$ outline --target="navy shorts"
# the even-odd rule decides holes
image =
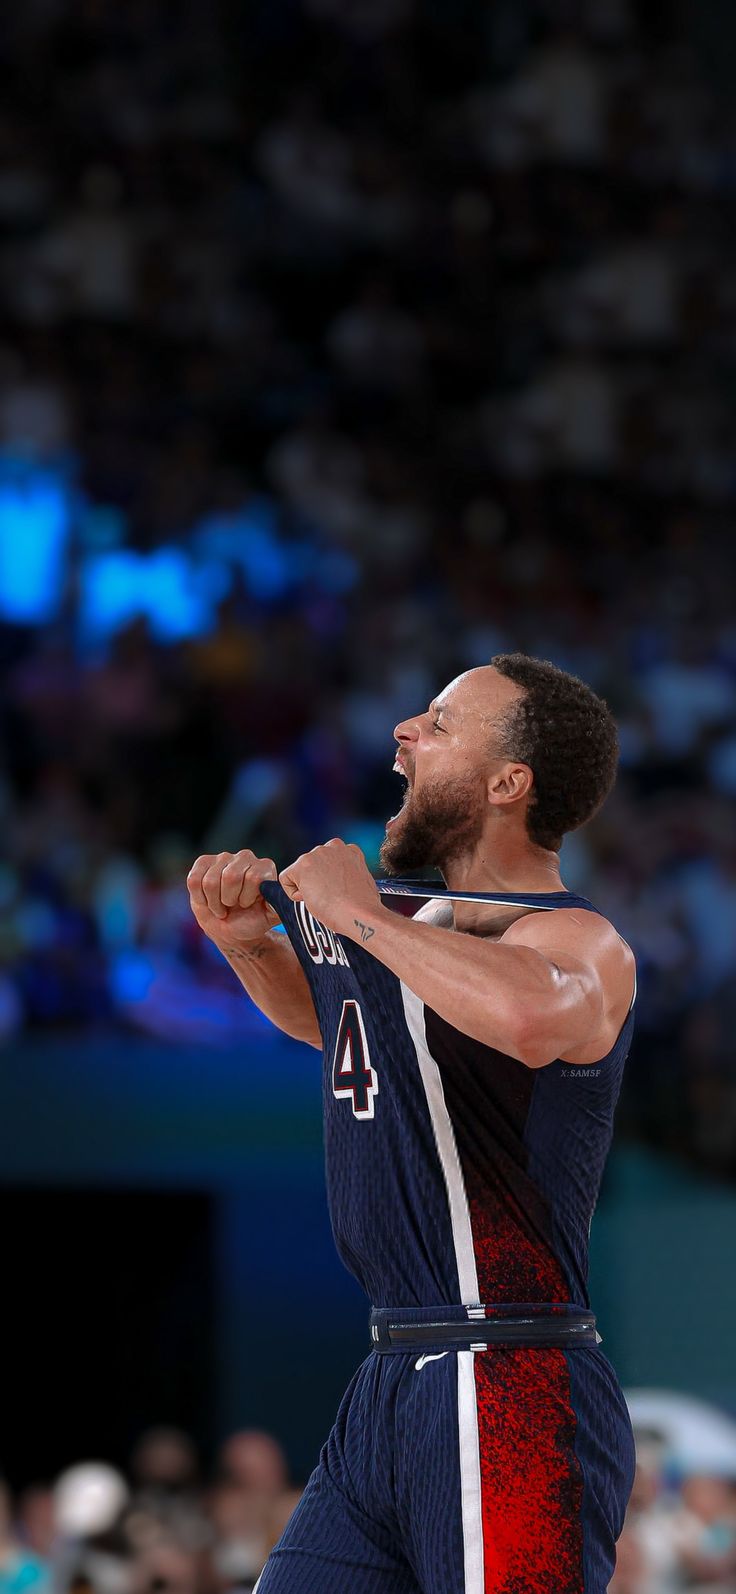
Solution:
[[[615,1373],[598,1347],[527,1348],[372,1354],[358,1370],[343,1399],[334,1426],[302,1498],[256,1585],[259,1594],[606,1594],[615,1567],[615,1543],[621,1531],[634,1475],[634,1442],[629,1416]]]

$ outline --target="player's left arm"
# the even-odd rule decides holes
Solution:
[[[364,945],[374,957],[395,973],[420,999],[461,1032],[532,1067],[541,1067],[556,1059],[588,1065],[603,1057],[613,1044],[630,1006],[634,977],[634,956],[605,919],[587,910],[565,909],[531,914],[515,922],[498,942],[401,917],[384,907],[359,849],[336,839],[297,859],[279,878],[289,896],[303,899],[314,916],[334,931]]]
[[[461,1032],[532,1067],[543,1067],[554,1059],[583,1064],[594,1063],[611,1049],[624,1021],[633,990],[633,956],[609,923],[590,911],[566,909],[531,914],[513,923],[499,942],[401,918],[382,907],[363,922],[373,930],[368,949],[428,1005]]]

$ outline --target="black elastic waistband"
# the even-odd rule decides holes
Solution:
[[[535,1347],[544,1348],[568,1348],[574,1345],[596,1345],[601,1343],[594,1314],[586,1309],[566,1303],[551,1302],[469,1306],[443,1306],[423,1308],[373,1308],[370,1315],[370,1333],[372,1348],[379,1353],[421,1351],[430,1347],[441,1350]]]

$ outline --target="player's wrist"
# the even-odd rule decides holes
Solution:
[[[379,901],[375,904],[356,903],[346,909],[345,918],[345,929],[340,932],[346,935],[355,942],[368,945],[385,924],[387,919],[393,916]]]
[[[264,932],[252,938],[219,936],[215,944],[229,962],[236,962],[240,960],[259,960],[274,944],[273,927],[269,926]]]

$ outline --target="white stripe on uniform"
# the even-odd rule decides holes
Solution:
[[[458,1373],[458,1414],[460,1471],[464,1554],[464,1594],[484,1594],[484,1552],[482,1522],[482,1502],[477,1403],[474,1366],[475,1355],[472,1351],[461,1351],[456,1354]]]
[[[435,1141],[447,1191],[461,1300],[464,1305],[473,1307],[479,1304],[477,1271],[473,1243],[471,1221],[461,1166],[451,1119],[447,1108],[439,1069],[427,1046],[423,1002],[401,982],[401,989],[406,1021],[416,1052],[419,1069],[426,1094]]]
[[[428,1105],[433,1132],[447,1193],[461,1300],[468,1309],[468,1316],[478,1315],[478,1282],[470,1214],[460,1160],[451,1119],[447,1108],[439,1068],[427,1045],[423,1002],[401,982],[401,990],[406,1022],[415,1050]],[[473,1351],[456,1352],[458,1372],[458,1416],[461,1501],[464,1550],[465,1594],[484,1594],[484,1564],[478,1424]]]

